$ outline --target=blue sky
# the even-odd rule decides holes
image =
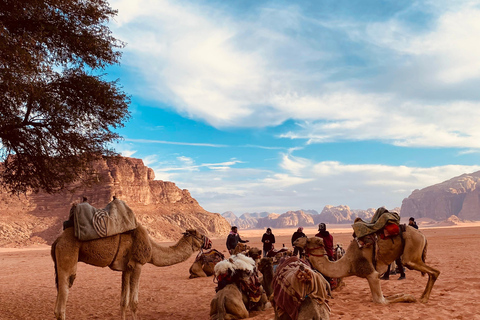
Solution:
[[[118,79],[131,98],[132,119],[119,132],[125,139],[114,146],[122,155],[143,159],[144,163],[155,170],[156,179],[175,182],[178,187],[185,189],[208,211],[222,213],[229,210],[237,214],[265,211],[281,213],[291,210],[306,209],[322,210],[325,205],[347,205],[354,209],[401,206],[401,202],[414,191],[480,169],[480,2],[475,1],[214,1],[110,0],[112,7],[119,10],[118,15],[109,25],[115,36],[127,43],[120,65],[106,70],[110,79]]]

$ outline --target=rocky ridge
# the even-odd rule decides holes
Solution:
[[[70,186],[71,190],[52,195],[47,193],[29,194],[18,197],[0,192],[0,246],[21,246],[39,243],[51,243],[61,231],[63,221],[67,219],[72,202],[78,202],[83,196],[87,197],[90,204],[97,208],[103,208],[111,201],[114,196],[126,202],[134,211],[138,221],[148,229],[152,237],[159,241],[178,239],[183,231],[188,228],[195,228],[210,236],[219,236],[228,233],[230,225],[220,214],[208,212],[202,208],[186,189],[180,189],[172,182],[156,180],[152,169],[145,166],[141,159],[118,157],[114,157],[93,163],[92,167],[97,176],[97,183],[89,187],[78,185]]]
[[[446,220],[453,216],[455,216],[462,220],[480,220],[480,188],[478,188],[480,181],[480,171],[469,174],[464,174],[441,183],[430,186],[420,190],[414,190],[410,196],[402,201],[401,212],[406,216],[411,216],[417,218],[431,218],[438,221]]]

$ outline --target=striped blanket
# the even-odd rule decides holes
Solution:
[[[86,241],[110,236],[128,231],[137,228],[137,224],[135,216],[132,210],[121,200],[116,199],[111,202],[103,209],[97,209],[86,202],[79,203],[74,207],[73,212],[75,235],[79,240]]]
[[[286,259],[278,265],[272,284],[274,295],[274,300],[279,316],[284,313],[288,314],[292,320],[297,320],[299,308],[307,296],[318,303],[328,305],[327,294],[327,287],[329,284],[321,274],[315,271],[305,262],[295,257],[291,257]]]

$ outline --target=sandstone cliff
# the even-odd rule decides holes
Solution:
[[[292,227],[303,226],[310,226],[314,224],[312,216],[308,214],[301,210],[296,211],[289,211],[283,214],[279,215],[270,215],[264,218],[259,218],[257,225],[258,228],[267,228],[265,227],[280,228]]]
[[[2,213],[0,217],[0,246],[18,246],[36,243],[51,243],[61,231],[63,221],[67,219],[71,204],[86,195],[90,204],[98,208],[103,208],[111,201],[113,196],[126,202],[134,211],[139,222],[147,228],[152,236],[158,240],[175,240],[179,238],[181,232],[188,228],[195,228],[209,236],[222,236],[229,233],[230,224],[218,213],[211,213],[203,209],[187,190],[178,188],[173,182],[154,180],[154,173],[152,169],[145,166],[142,160],[133,158],[115,157],[94,163],[92,167],[97,176],[97,183],[89,187],[83,187],[79,185],[71,186],[71,191],[52,195],[44,193],[32,194],[16,197],[5,194],[0,194],[0,209]]]
[[[462,175],[432,186],[427,187],[421,190],[414,190],[411,195],[403,200],[401,210],[403,216],[411,216],[417,218],[431,218],[438,221],[447,219],[453,215],[463,220],[480,220],[480,188],[477,188],[480,182],[480,171],[474,173]]]

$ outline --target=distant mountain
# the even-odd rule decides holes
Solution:
[[[293,227],[302,226],[310,226],[315,224],[313,220],[312,215],[307,213],[302,210],[297,211],[289,211],[283,214],[279,215],[270,215],[267,217],[259,219],[257,225],[258,228],[264,228],[268,227],[277,228]]]
[[[236,217],[231,211],[224,212],[222,215],[231,225],[235,225],[242,229],[253,229],[258,228],[263,229],[269,227],[274,228],[303,227],[316,225],[320,223],[341,224],[351,224],[358,216],[366,221],[370,221],[377,209],[371,208],[364,210],[353,210],[345,205],[336,206],[326,205],[320,214],[314,210],[305,210],[289,211],[282,214],[264,212],[258,213],[243,213],[240,217]],[[390,210],[400,213],[399,207]]]
[[[430,186],[420,190],[414,190],[410,196],[402,201],[401,213],[405,216],[411,216],[417,218],[431,218],[438,221],[448,219],[453,215],[463,220],[480,220],[480,171],[469,174],[464,174],[441,183]]]

